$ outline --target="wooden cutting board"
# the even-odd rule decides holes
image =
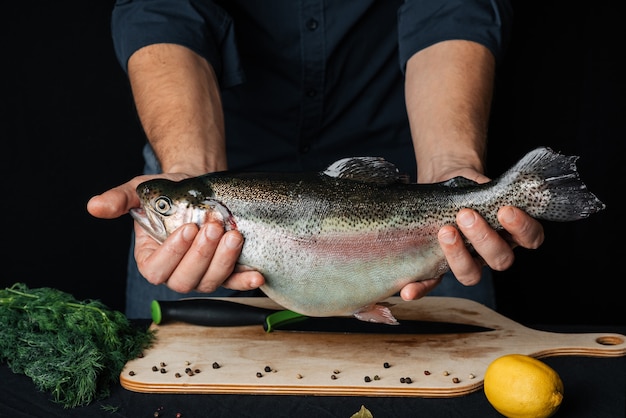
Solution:
[[[474,301],[458,298],[433,296],[406,302],[397,296],[387,299],[396,318],[473,324],[493,328],[493,331],[465,334],[400,335],[278,331],[266,333],[261,326],[207,327],[176,323],[150,326],[157,331],[157,342],[139,358],[129,361],[121,373],[120,380],[123,387],[132,391],[158,393],[268,394],[448,397],[464,395],[481,389],[486,368],[497,357],[512,353],[526,354],[534,357],[569,356],[618,357],[626,354],[626,335],[610,333],[589,333],[567,334],[534,330],[513,321]],[[280,309],[279,305],[266,298],[217,298],[262,307]]]

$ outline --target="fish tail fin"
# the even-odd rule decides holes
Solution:
[[[537,198],[542,200],[544,204],[537,205],[538,213],[532,213],[534,209],[527,210],[530,215],[540,219],[552,221],[572,221],[586,218],[604,209],[606,205],[590,192],[582,181],[576,166],[577,156],[569,156],[558,153],[547,147],[540,147],[530,152],[518,162],[512,170],[516,172],[516,176],[523,176],[530,184],[534,184],[532,178],[538,176],[541,183],[538,188]]]

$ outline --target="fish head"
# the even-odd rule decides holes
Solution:
[[[141,183],[136,190],[142,206],[130,209],[130,214],[137,223],[157,241],[161,243],[173,232],[182,225],[189,223],[195,223],[199,227],[208,221],[215,220],[223,223],[229,229],[233,229],[234,222],[230,213],[227,208],[214,198],[212,189],[209,185],[201,182],[194,178],[177,182],[165,179],[154,179]]]

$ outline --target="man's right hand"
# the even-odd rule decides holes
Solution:
[[[135,257],[140,273],[152,284],[165,284],[174,291],[185,293],[193,290],[210,293],[221,286],[237,290],[247,290],[256,289],[264,283],[264,277],[258,272],[236,264],[243,245],[243,237],[236,229],[225,233],[221,224],[213,222],[205,224],[200,229],[194,224],[186,224],[177,229],[161,244],[156,241],[135,222]],[[188,176],[180,174],[163,174],[138,176],[128,182],[107,191],[90,199],[87,206],[89,213],[95,217],[105,219],[113,219],[127,214],[131,208],[141,206],[135,188],[142,182],[152,178],[167,178],[171,180],[180,180]]]

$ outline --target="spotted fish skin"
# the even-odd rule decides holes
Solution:
[[[336,316],[353,315],[361,319],[394,323],[395,318],[376,319],[366,314],[379,308],[376,303],[396,293],[408,283],[437,277],[450,270],[437,240],[438,230],[445,225],[455,225],[455,214],[462,208],[474,208],[496,229],[503,229],[496,217],[499,208],[506,205],[518,206],[536,219],[565,222],[583,219],[605,208],[604,204],[586,188],[576,169],[577,156],[565,156],[542,146],[530,152],[505,173],[491,182],[478,184],[462,178],[435,184],[410,184],[402,182],[394,165],[379,158],[359,157],[340,160],[321,173],[266,173],[226,172],[212,173],[176,182],[162,179],[149,180],[136,187],[143,207],[131,210],[132,217],[159,242],[184,223],[193,222],[200,225],[210,219],[222,221],[226,229],[238,229],[246,239],[238,263],[257,270],[264,275],[266,282],[261,288],[267,296],[286,308],[310,316]]]

